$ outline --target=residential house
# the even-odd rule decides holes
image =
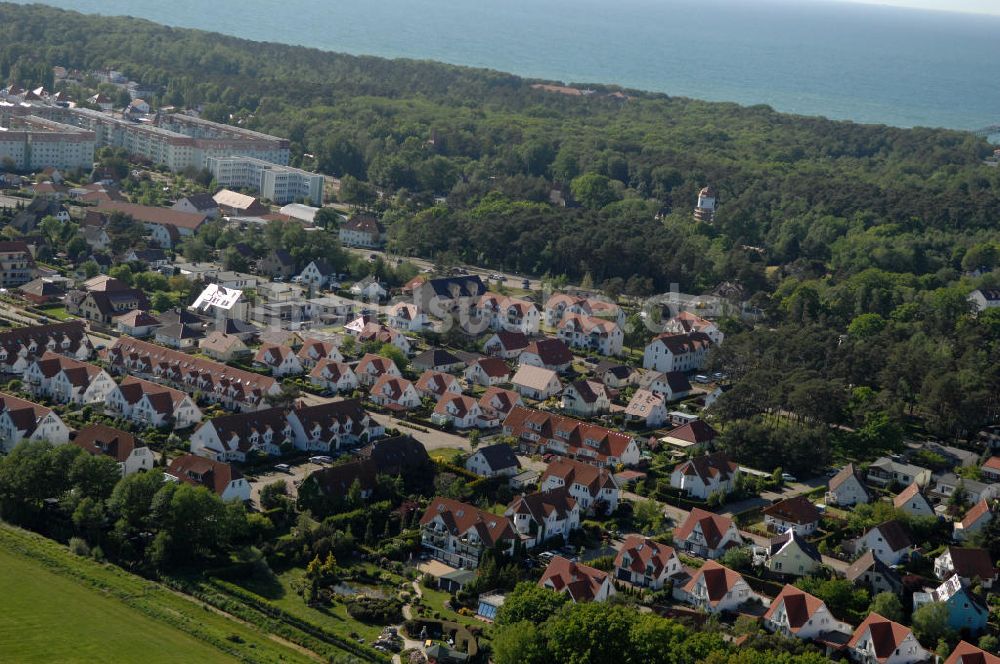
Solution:
[[[117,211],[131,217],[143,226],[153,242],[159,247],[168,249],[184,238],[193,236],[209,218],[205,213],[190,213],[158,207],[146,206],[114,200],[102,200],[97,203],[96,212],[109,217]]]
[[[243,194],[227,189],[223,189],[212,196],[219,209],[221,214],[225,216],[246,217],[262,216],[269,213],[269,208],[261,203],[256,197]]]
[[[545,491],[566,487],[584,513],[613,513],[617,508],[620,497],[620,490],[610,470],[567,459],[559,458],[549,462],[540,480],[540,490]]]
[[[619,465],[633,466],[639,463],[640,457],[638,441],[629,434],[564,416],[526,408],[522,406],[515,406],[503,422],[503,434],[515,437],[523,451],[530,454],[540,454],[553,453],[561,456],[572,457],[601,467],[611,467]]]
[[[983,463],[981,467],[981,474],[984,481],[994,483],[1000,483],[1000,456],[991,456],[988,460]]]
[[[257,268],[257,273],[269,276],[273,278],[288,279],[296,274],[296,264],[294,259],[289,252],[283,249],[273,249],[259,261]]]
[[[724,612],[739,612],[741,606],[750,602],[766,604],[765,598],[752,590],[740,574],[710,559],[700,568],[695,571],[692,577],[677,594],[682,600],[695,607],[712,614]]]
[[[169,348],[185,351],[196,348],[204,336],[204,329],[202,324],[174,323],[167,323],[157,328],[154,333],[154,339],[156,343]]]
[[[533,303],[526,300],[490,293],[486,293],[479,300],[475,308],[475,315],[484,325],[486,329],[497,331],[519,332],[527,335],[538,334],[541,316],[537,308]]]
[[[210,218],[214,218],[218,216],[219,212],[219,207],[214,199],[212,194],[206,192],[194,194],[178,199],[171,207],[171,209],[181,212],[200,215]]]
[[[551,296],[544,305],[544,318],[546,326],[554,328],[558,326],[566,314],[573,314],[603,318],[616,322],[621,328],[625,322],[625,313],[616,303],[600,299],[556,293]]]
[[[786,637],[806,640],[829,641],[829,633],[838,633],[847,636],[838,640],[848,640],[853,630],[849,624],[837,620],[822,600],[787,583],[778,596],[773,599],[768,610],[764,615],[764,628],[771,632],[781,634]]]
[[[156,330],[162,326],[162,322],[147,311],[140,309],[136,309],[113,317],[112,324],[115,330],[123,335],[131,336],[135,338],[145,338],[155,334]]]
[[[451,499],[436,497],[431,502],[420,521],[422,546],[435,558],[455,567],[471,569],[477,568],[484,551],[496,547],[510,554],[518,537],[516,532],[508,519]]]
[[[507,508],[505,515],[511,522],[527,548],[533,548],[555,538],[561,538],[564,542],[568,540],[571,533],[580,527],[580,506],[564,485],[560,488],[526,494],[522,494],[514,499]]]
[[[665,373],[657,371],[647,371],[640,376],[637,385],[641,388],[663,397],[667,401],[677,401],[689,395],[692,391],[692,387],[686,375],[678,370]]]
[[[245,321],[250,319],[250,305],[248,299],[244,297],[244,290],[216,283],[209,283],[198,296],[188,309],[218,321],[228,318],[234,318]],[[224,279],[226,275],[221,273],[215,278]],[[241,281],[240,277],[234,276],[233,281]]]
[[[316,290],[320,290],[324,288],[329,287],[337,281],[335,268],[322,259],[317,259],[310,262],[301,272],[298,276],[301,283]]]
[[[414,369],[423,371],[430,370],[446,373],[450,373],[460,371],[465,368],[465,363],[459,358],[447,350],[437,348],[433,348],[419,354],[413,358],[411,363]]]
[[[526,334],[519,332],[502,331],[494,334],[488,338],[483,347],[487,354],[507,360],[517,359],[523,350],[525,350],[530,342],[529,338]]]
[[[296,354],[304,370],[309,370],[316,366],[320,361],[326,360],[330,360],[338,362],[343,362],[344,358],[339,350],[337,345],[332,342],[319,340],[310,338],[304,340],[302,345],[298,350]]]
[[[670,476],[670,486],[685,492],[689,497],[705,500],[712,494],[727,494],[735,490],[737,479],[740,473],[738,464],[729,460],[724,453],[719,452],[694,458],[683,462],[676,466]]]
[[[418,332],[426,329],[431,326],[430,319],[416,305],[406,302],[397,302],[389,307],[386,313],[386,322],[388,326],[395,329],[413,332]]]
[[[39,305],[51,303],[57,300],[66,293],[65,282],[45,277],[39,277],[21,286],[17,289],[23,298],[35,305]]]
[[[830,480],[825,497],[827,504],[845,507],[849,507],[859,504],[866,504],[872,501],[871,494],[861,479],[860,475],[854,465],[849,463]]]
[[[543,401],[558,394],[563,389],[556,372],[549,369],[528,365],[521,365],[511,380],[513,387],[521,396],[539,401]]]
[[[554,556],[545,569],[539,582],[539,586],[565,594],[575,603],[590,602],[603,602],[616,592],[609,573],[579,563],[573,562],[561,556]]]
[[[773,573],[789,576],[805,576],[810,574],[822,565],[822,557],[817,548],[808,542],[791,527],[782,534],[772,538],[763,552],[764,566]]]
[[[450,317],[460,312],[465,313],[471,313],[481,297],[486,294],[487,288],[478,275],[462,275],[458,276],[429,279],[414,286],[413,291],[413,301],[420,309],[440,318]]]
[[[139,263],[143,265],[148,269],[156,270],[171,264],[163,249],[158,248],[136,249],[134,248],[129,250],[125,257],[125,261],[132,263]]]
[[[52,351],[81,361],[90,359],[94,350],[87,332],[85,325],[81,320],[64,323],[59,323],[8,329],[0,332],[0,372],[20,375],[36,357],[40,357],[47,351]]]
[[[888,457],[881,457],[869,466],[867,474],[867,481],[882,488],[894,485],[905,486],[915,482],[922,487],[928,486],[932,474],[930,470]]]
[[[460,394],[445,393],[437,402],[432,412],[431,419],[434,423],[441,425],[450,424],[456,429],[482,428],[482,429],[495,427],[499,425],[499,418],[487,418],[483,413],[476,399]]]
[[[212,359],[222,362],[228,362],[249,357],[251,351],[239,336],[225,333],[218,331],[214,331],[199,342],[199,350]]]
[[[956,574],[967,584],[978,583],[987,590],[992,587],[998,576],[997,570],[992,560],[988,550],[980,548],[965,548],[950,546],[934,562],[934,573],[937,578],[945,580]]]
[[[510,477],[520,473],[521,465],[513,449],[508,445],[500,443],[483,447],[478,447],[467,459],[465,463],[466,469],[480,476],[489,478],[498,477]]]
[[[238,369],[210,360],[196,357],[174,350],[128,337],[119,337],[107,352],[107,361],[112,371],[123,374],[131,374],[160,382],[193,393],[198,392],[207,400],[235,410],[254,410],[264,406],[266,397],[280,393],[281,385],[272,377]]]
[[[320,360],[309,374],[309,382],[318,388],[336,393],[349,392],[357,389],[360,384],[357,376],[348,364],[330,360]]]
[[[36,397],[42,396],[58,403],[87,404],[103,404],[113,390],[117,387],[111,376],[98,366],[67,357],[51,351],[46,351],[42,356],[35,359],[23,373],[24,389]]]
[[[948,625],[955,631],[964,631],[973,635],[979,634],[986,629],[989,617],[989,609],[982,599],[970,590],[968,585],[956,573],[935,588],[926,588],[921,592],[914,592],[912,597],[914,611],[927,604],[937,603],[946,605],[948,612]]]
[[[899,595],[903,590],[903,583],[901,578],[895,570],[876,556],[872,550],[868,550],[845,570],[845,578],[855,585],[868,589],[873,596],[883,592],[888,592]]]
[[[681,525],[675,528],[673,533],[675,546],[681,551],[712,559],[721,557],[728,549],[743,546],[743,541],[739,531],[734,523],[730,518],[705,511],[695,507]]]
[[[419,377],[415,386],[418,392],[422,397],[426,397],[436,401],[446,395],[462,395],[462,389],[457,378],[453,375],[431,370],[427,370]]]
[[[573,360],[573,356],[566,344],[560,339],[547,339],[530,342],[521,352],[518,357],[520,366],[531,366],[544,368],[557,372],[563,372],[569,369]]]
[[[638,371],[625,364],[615,361],[604,359],[599,362],[595,371],[595,375],[608,387],[615,390],[620,390],[631,385],[635,384],[638,377]]]
[[[300,374],[304,371],[302,363],[296,353],[289,346],[269,344],[263,344],[256,353],[253,362],[255,368],[266,370],[276,377],[280,377]]]
[[[963,478],[953,473],[947,473],[937,477],[935,485],[931,493],[945,501],[961,489],[964,493],[968,502],[975,503],[985,499],[991,501],[1000,497],[1000,484],[989,483],[967,478]]]
[[[1000,657],[979,648],[965,641],[961,641],[952,652],[944,664],[1000,664]]]
[[[349,288],[351,294],[365,302],[378,302],[387,297],[388,293],[385,287],[381,285],[377,277],[373,276],[368,276],[358,281]]]
[[[181,391],[129,375],[107,396],[107,409],[139,425],[158,427],[170,426],[176,429],[182,429],[201,421],[202,413],[190,396]]]
[[[854,543],[855,552],[872,551],[876,557],[888,565],[895,565],[908,558],[914,552],[914,546],[903,524],[896,520],[889,520],[871,528]]]
[[[888,619],[876,613],[870,613],[854,632],[847,645],[847,649],[851,660],[863,664],[914,664],[932,661],[932,655],[922,647],[909,628]]]
[[[229,414],[215,417],[202,423],[191,436],[190,447],[191,453],[220,461],[245,461],[251,452],[279,456],[284,448],[290,448],[294,443],[294,432],[287,416],[287,409],[283,407],[275,407],[245,413]]]
[[[912,517],[935,517],[935,512],[933,506],[922,492],[920,487],[915,481],[893,498],[893,504],[895,509],[899,510]]]
[[[481,385],[487,387],[493,386],[509,382],[511,378],[511,370],[505,361],[498,357],[484,357],[473,361],[464,372],[464,377],[467,382],[473,385]]]
[[[762,510],[766,527],[774,532],[783,533],[791,529],[801,536],[807,536],[815,533],[819,526],[821,514],[814,504],[801,495],[769,505]]]
[[[482,411],[486,417],[503,420],[515,406],[523,406],[523,402],[519,394],[515,392],[496,387],[489,387],[479,399],[479,404]]]
[[[91,291],[86,293],[82,299],[78,301],[67,299],[67,312],[80,317],[106,325],[111,325],[116,317],[135,310],[144,310],[149,308],[150,304],[144,292],[138,289],[127,288],[108,291]]]
[[[360,445],[366,445],[383,436],[385,432],[383,427],[364,410],[360,399],[347,399],[339,401],[322,403],[313,406],[297,405],[291,412],[288,418],[294,433],[294,443],[296,448],[304,451],[327,452]],[[403,450],[408,454],[413,440],[401,435],[402,440],[381,450],[385,452]],[[399,474],[401,466],[385,462],[378,467],[388,469],[387,474]]]
[[[412,345],[409,339],[398,331],[381,324],[370,322],[363,324],[355,334],[351,327],[355,320],[344,327],[346,331],[356,337],[360,343],[377,342],[382,345],[386,344],[390,344],[396,347],[409,356],[412,350]]]
[[[244,502],[250,499],[251,491],[249,481],[235,468],[228,464],[192,454],[185,454],[173,460],[165,472],[165,478],[207,488],[225,501],[237,501]]]
[[[615,579],[640,587],[658,590],[662,588],[674,577],[682,576],[685,572],[673,547],[636,534],[626,536],[622,546],[617,553],[613,567]]]
[[[983,311],[992,308],[1000,307],[1000,289],[988,289],[984,288],[975,290],[969,295],[969,300],[972,306],[975,311]]]
[[[703,420],[696,419],[671,429],[659,442],[687,453],[692,453],[709,449],[718,435],[717,431]],[[667,413],[668,421],[672,419],[671,413]]]
[[[964,541],[970,539],[990,522],[993,517],[993,511],[989,502],[985,500],[981,500],[968,510],[962,520],[954,523],[953,528],[953,536],[956,541]]]
[[[634,393],[626,407],[624,413],[626,420],[633,422],[642,422],[646,428],[656,428],[662,426],[667,419],[668,412],[664,397],[645,389],[638,389]]]
[[[711,340],[708,335],[699,332],[684,334],[662,334],[654,338],[645,348],[643,360],[643,368],[663,372],[687,372],[701,369],[704,364],[708,351],[712,344]]]
[[[370,248],[377,248],[382,245],[385,231],[376,218],[369,214],[359,213],[352,216],[340,225],[338,232],[340,241],[344,246]]]
[[[47,441],[55,445],[68,443],[70,433],[69,429],[54,411],[47,407],[4,393],[0,393],[0,451],[9,452],[23,441]]]
[[[702,333],[707,335],[714,344],[721,344],[723,340],[724,336],[715,323],[707,320],[687,311],[680,311],[677,315],[669,319],[663,326],[663,331],[669,333],[678,334]]]
[[[142,471],[149,471],[154,468],[156,459],[152,451],[143,444],[137,444],[134,436],[130,433],[101,424],[91,424],[80,429],[75,435],[71,443],[96,456],[107,456],[117,461],[123,477]]]
[[[370,389],[369,397],[374,403],[392,410],[408,410],[420,407],[421,399],[412,382],[404,378],[387,374],[382,374]]]
[[[364,355],[357,364],[354,370],[360,384],[366,386],[372,386],[384,375],[396,377],[401,377],[402,375],[392,359],[368,353]]]
[[[581,417],[593,417],[610,412],[611,402],[605,386],[599,382],[588,380],[579,380],[571,383],[562,391],[561,400],[561,408],[570,414]]]
[[[599,318],[574,314],[566,314],[560,322],[557,328],[558,337],[571,347],[584,350],[594,351],[602,355],[609,356],[621,355],[622,351],[624,338],[624,332],[615,322]]]

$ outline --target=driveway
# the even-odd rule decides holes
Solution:
[[[253,504],[259,508],[259,502],[260,490],[268,484],[278,481],[285,481],[289,496],[297,498],[298,485],[312,473],[327,466],[310,462],[304,462],[297,464],[291,465],[290,471],[271,470],[257,475],[255,480],[251,482],[251,499]]]

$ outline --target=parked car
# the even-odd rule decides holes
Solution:
[[[275,470],[287,473],[291,473],[291,467],[287,464],[282,463],[275,465]]]
[[[796,477],[788,473],[782,473],[781,475],[781,479],[786,482],[796,482],[798,481]]]

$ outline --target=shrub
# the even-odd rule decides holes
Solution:
[[[399,600],[362,596],[347,601],[347,610],[349,615],[355,619],[365,623],[374,624],[397,624],[402,618],[402,606]]]
[[[81,557],[85,557],[90,555],[90,547],[84,539],[77,537],[72,537],[68,543],[68,548],[70,552]]]

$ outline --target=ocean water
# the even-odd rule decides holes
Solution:
[[[972,129],[1000,123],[1000,17],[926,11],[809,0],[281,0],[47,0],[47,4],[89,13],[136,16],[175,26],[198,28],[252,39],[295,44],[348,53],[426,59],[494,69],[570,83],[607,83],[709,100],[771,105],[780,111],[899,126],[932,126]]]

